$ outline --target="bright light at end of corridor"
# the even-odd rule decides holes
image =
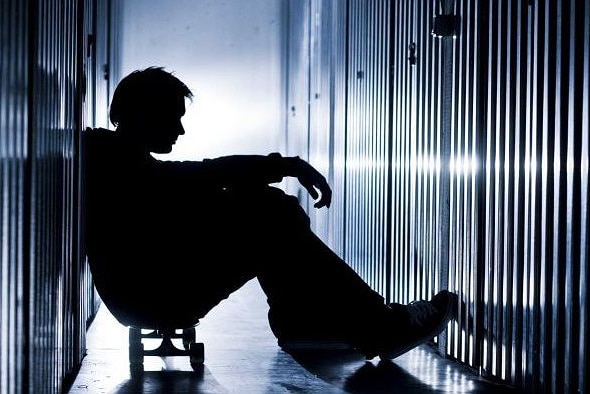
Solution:
[[[192,102],[186,100],[186,112],[182,120],[186,135],[180,136],[170,154],[157,157],[166,160],[197,160],[237,154],[268,154],[282,149],[283,137],[280,129],[282,122],[280,107],[281,103],[273,99],[273,94],[267,89],[254,90],[242,80],[242,87],[236,86],[240,83],[233,74],[220,72],[208,78],[189,76],[185,78],[187,85],[195,93]],[[234,94],[235,89],[248,90],[248,94]]]

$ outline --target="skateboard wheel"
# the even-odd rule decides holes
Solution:
[[[132,378],[140,377],[143,375],[144,371],[144,369],[143,364],[130,364],[130,374]]]
[[[141,329],[139,328],[138,328],[133,327],[129,328],[129,342],[130,346],[133,344],[141,344]]]
[[[201,343],[194,343],[194,342],[190,344],[189,348],[190,362],[193,367],[197,366],[204,363],[204,345]]]
[[[131,365],[139,365],[143,366],[143,357],[144,347],[142,343],[141,342],[139,343],[134,343],[130,344],[129,349],[129,361]]]
[[[184,329],[182,333],[182,339],[183,347],[187,350],[189,350],[191,343],[195,343],[196,337],[195,329],[196,328],[192,327],[190,328]]]

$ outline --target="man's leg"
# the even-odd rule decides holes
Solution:
[[[226,190],[219,198],[213,211],[219,210],[214,220],[207,220],[207,227],[198,231],[202,263],[196,265],[191,277],[196,278],[195,295],[204,307],[203,314],[250,279],[256,276],[268,298],[270,325],[280,344],[301,340],[343,341],[351,344],[369,356],[382,355],[395,357],[401,348],[407,350],[439,333],[448,319],[450,303],[447,296],[440,299],[433,310],[429,304],[419,308],[395,304],[386,306],[382,297],[371,289],[360,277],[310,230],[308,218],[296,199],[273,187]],[[411,320],[416,313],[428,324],[412,325]]]
[[[369,335],[373,336],[385,325],[384,320],[393,320],[395,313],[402,319],[406,317],[405,309],[396,310],[386,306],[382,297],[374,291],[343,261],[310,230],[308,218],[295,197],[287,195],[276,188],[267,187],[256,189],[230,191],[230,198],[234,202],[227,204],[237,210],[231,214],[239,231],[233,235],[247,259],[251,258],[259,281],[268,298],[270,308],[269,319],[272,330],[280,341],[317,339],[357,343]]]

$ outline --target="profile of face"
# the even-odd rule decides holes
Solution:
[[[169,153],[176,142],[179,136],[185,134],[181,119],[185,113],[185,100],[184,96],[168,97],[163,96],[157,98],[149,105],[144,106],[140,112],[136,115],[134,120],[136,132],[134,134],[141,144],[147,151],[155,153]]]
[[[146,151],[156,153],[169,153],[179,136],[184,135],[184,128],[181,121],[186,111],[184,97],[177,95],[162,95],[146,101],[150,104],[143,104],[137,112],[133,113],[123,122],[128,134],[132,137],[136,144]]]

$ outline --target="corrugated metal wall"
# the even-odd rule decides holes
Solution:
[[[588,278],[588,192],[588,96],[590,87],[588,81],[590,6],[587,1],[503,2],[482,8],[479,18],[482,34],[489,38],[483,51],[482,82],[479,97],[486,103],[482,119],[482,149],[480,153],[485,164],[481,173],[483,194],[482,221],[485,225],[480,254],[483,265],[483,341],[482,368],[486,373],[532,389],[550,388],[552,392],[586,392],[588,370],[586,355],[588,351],[586,286]]]
[[[288,49],[287,70],[289,77],[287,83],[287,98],[288,112],[286,124],[287,132],[287,146],[288,154],[308,160],[309,156],[308,142],[309,136],[309,116],[310,110],[309,106],[310,76],[310,50],[311,0],[289,1],[288,12],[289,17],[288,24],[287,45]],[[302,205],[307,208],[308,204],[307,199],[297,184],[291,182],[287,184],[289,192],[297,195]]]
[[[312,225],[318,234],[337,252],[344,253],[343,223],[345,176],[344,160],[346,151],[345,128],[346,117],[343,111],[345,109],[347,68],[346,43],[347,43],[346,28],[347,9],[346,3],[338,0],[323,1],[313,0],[311,4],[310,45],[310,83],[309,100],[310,104],[309,143],[309,159],[327,178],[334,191],[334,196],[330,211],[309,209]],[[332,215],[333,211],[341,214]]]
[[[346,163],[345,167],[346,185],[344,192],[346,196],[346,212],[344,250],[345,259],[373,288],[382,293],[386,292],[388,265],[388,233],[389,197],[388,191],[389,161],[389,96],[387,87],[389,83],[389,71],[387,66],[389,57],[389,1],[376,1],[350,0],[349,6],[347,98],[346,149]]]
[[[392,51],[391,61],[392,79],[391,90],[393,107],[392,112],[392,230],[391,234],[392,250],[392,299],[405,304],[413,300],[429,298],[434,291],[446,286],[446,271],[440,268],[446,266],[444,250],[448,250],[447,238],[439,236],[448,232],[448,215],[444,211],[448,204],[448,175],[441,171],[441,164],[448,155],[448,130],[444,127],[446,119],[443,114],[442,71],[443,58],[440,41],[432,40],[428,28],[420,28],[429,24],[434,11],[432,2],[395,1],[391,14],[392,24]]]
[[[332,26],[331,14],[333,5],[333,1],[311,1],[310,46],[310,81],[309,100],[310,104],[308,145],[309,149],[309,159],[330,181],[334,178],[332,168],[333,154],[332,143],[334,136],[333,120],[330,115],[334,112],[330,109],[334,99],[332,91],[334,72],[332,62],[335,58],[331,50],[332,46],[330,33]],[[329,237],[331,225],[329,222],[330,216],[326,214],[326,210],[320,210],[312,209],[310,217],[314,227],[321,231],[319,235],[325,238]],[[323,130],[323,133],[315,133],[314,130]],[[308,207],[314,205],[309,203]]]
[[[40,364],[39,370],[29,374],[29,390],[42,391],[57,388],[66,374],[72,371],[76,360],[80,359],[84,349],[78,341],[79,332],[85,330],[85,324],[80,327],[79,315],[74,313],[82,295],[74,284],[80,279],[82,265],[79,253],[78,220],[78,201],[76,163],[77,134],[80,130],[79,82],[77,65],[79,46],[78,4],[74,2],[47,2],[39,3],[38,9],[32,4],[31,31],[38,33],[31,37],[31,98],[30,102],[31,122],[29,133],[29,154],[27,158],[30,166],[30,208],[28,293],[25,297],[30,298],[28,315],[29,323],[28,336],[31,340],[27,358],[29,370],[34,369]]]
[[[24,348],[27,329],[25,314],[28,306],[22,302],[26,289],[26,235],[28,231],[26,218],[28,207],[28,186],[24,181],[28,171],[26,159],[28,153],[27,132],[29,126],[27,89],[29,84],[28,65],[28,3],[19,1],[1,1],[0,6],[0,32],[1,36],[0,57],[0,194],[1,198],[0,211],[0,257],[1,261],[0,282],[0,392],[16,392],[23,386]]]
[[[44,0],[34,1],[7,0],[0,3],[1,60],[0,141],[1,249],[0,304],[0,392],[59,392],[72,376],[85,352],[85,332],[88,320],[94,312],[93,291],[81,241],[79,150],[79,138],[86,111],[83,102],[87,75],[88,35],[92,28],[85,11],[91,9],[96,2]]]
[[[586,392],[588,383],[588,308],[586,288],[588,281],[588,144],[590,116],[590,3],[583,1],[459,1],[449,0],[351,1],[312,3],[310,43],[318,42],[324,53],[332,55],[330,83],[316,90],[333,89],[329,104],[317,104],[314,87],[326,77],[326,66],[315,66],[313,44],[309,69],[311,111],[308,144],[309,159],[330,176],[341,203],[322,220],[312,220],[316,230],[375,288],[389,299],[405,303],[414,299],[427,298],[443,287],[460,294],[459,318],[438,341],[440,351],[479,370],[483,375],[537,392]],[[443,33],[441,14],[458,15],[455,35],[436,37],[431,32]],[[343,22],[325,33],[326,18]],[[324,34],[334,35],[327,42]]]
[[[304,193],[300,193],[300,199],[308,210],[314,230],[335,250],[349,261],[373,287],[381,291],[386,292],[388,267],[387,218],[390,213],[388,209],[389,115],[389,96],[386,88],[389,83],[388,61],[389,53],[389,3],[385,1],[311,1],[290,1],[289,95],[288,100],[291,112],[288,122],[288,152],[306,158],[327,177],[334,190],[334,200],[330,211],[313,209]],[[301,106],[307,104],[306,119],[294,110],[296,101]]]
[[[453,69],[450,74],[451,82],[446,93],[451,95],[449,102],[451,103],[450,148],[448,163],[450,188],[449,199],[449,246],[448,253],[449,275],[449,287],[460,295],[459,316],[457,324],[451,328],[447,351],[454,357],[473,366],[478,366],[481,358],[482,328],[483,311],[481,307],[482,281],[485,269],[482,263],[481,247],[484,222],[480,217],[482,206],[482,171],[485,165],[482,158],[483,145],[482,122],[484,100],[481,96],[480,87],[485,77],[481,71],[481,60],[484,43],[478,37],[481,32],[481,27],[477,19],[480,4],[476,2],[466,2],[458,13],[461,17],[461,29],[456,38],[441,38],[437,40],[447,40],[451,46],[445,54]],[[455,14],[452,8],[446,12]]]

